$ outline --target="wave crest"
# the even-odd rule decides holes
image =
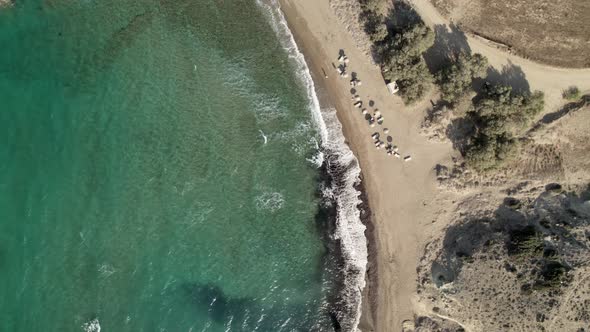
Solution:
[[[337,118],[335,109],[321,109],[315,90],[315,86],[308,67],[303,55],[299,50],[291,32],[276,0],[269,0],[265,2],[257,0],[257,2],[268,14],[274,30],[285,49],[296,66],[296,70],[301,81],[305,86],[313,119],[319,133],[321,142],[319,152],[312,162],[317,165],[325,165],[332,180],[331,185],[323,189],[324,198],[336,203],[336,229],[333,237],[339,241],[345,265],[342,272],[344,280],[343,298],[345,303],[338,313],[339,323],[344,331],[353,331],[357,330],[361,312],[361,292],[365,285],[365,277],[368,253],[366,237],[364,233],[366,228],[361,220],[359,205],[363,202],[359,199],[360,193],[356,188],[360,183],[360,167],[356,158],[346,143],[342,131],[342,127]]]

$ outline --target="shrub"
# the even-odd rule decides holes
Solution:
[[[559,261],[555,260],[543,260],[541,269],[539,277],[541,278],[536,280],[533,286],[534,290],[545,291],[549,291],[558,289],[562,283],[566,282],[566,274],[567,270],[566,266]]]
[[[519,145],[515,139],[506,135],[497,135],[487,136],[482,134],[479,136],[475,137],[472,144],[468,146],[465,155],[466,160],[468,165],[476,169],[484,171],[494,169],[500,166],[505,162],[513,159],[517,154]]]
[[[579,99],[581,95],[580,94],[580,90],[575,86],[570,86],[569,88],[564,91],[563,90],[562,97],[565,99],[569,100],[574,101]]]
[[[543,241],[541,237],[541,234],[537,232],[534,226],[529,225],[519,230],[515,230],[511,231],[509,236],[509,240],[507,244],[508,253],[515,256],[520,257],[529,258],[537,255],[543,252]]]

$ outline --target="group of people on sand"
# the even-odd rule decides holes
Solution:
[[[374,128],[378,125],[383,127],[384,118],[379,110],[375,108],[375,104],[372,100],[368,102],[368,107],[373,108],[373,112],[364,107],[363,101],[357,93],[356,88],[362,85],[362,82],[354,72],[351,72],[351,81],[350,81],[353,106],[361,110],[361,112],[365,119],[368,123],[369,127]],[[386,142],[382,140],[382,136],[379,131],[375,132],[371,135],[375,146],[378,149],[384,149],[387,155],[401,158],[400,154],[397,146],[393,145],[393,140],[392,136],[389,136],[389,129],[384,127],[382,129]],[[338,59],[339,64],[336,68],[341,78],[347,78],[349,77],[347,72],[349,61],[343,50],[341,50]],[[407,156],[403,159],[407,161],[411,160],[411,156]]]

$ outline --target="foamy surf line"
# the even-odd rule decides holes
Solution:
[[[327,171],[334,181],[330,187],[324,190],[323,197],[336,203],[336,230],[332,237],[340,242],[342,255],[345,262],[345,268],[343,272],[344,284],[342,291],[345,302],[345,306],[339,316],[339,323],[343,331],[356,331],[360,320],[362,291],[365,286],[365,275],[368,255],[366,238],[364,234],[365,228],[361,220],[359,207],[361,203],[360,192],[354,188],[360,183],[360,165],[345,141],[340,123],[337,118],[335,109],[321,109],[309,68],[302,53],[300,52],[277,0],[257,0],[258,5],[265,9],[273,26],[274,30],[283,46],[296,65],[299,78],[305,86],[313,119],[318,129],[321,141],[320,150],[319,166],[325,163]]]

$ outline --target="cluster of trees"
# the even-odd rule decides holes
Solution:
[[[397,83],[399,88],[399,94],[407,105],[420,100],[430,89],[434,81],[441,87],[442,99],[450,104],[454,103],[469,90],[473,78],[484,76],[488,65],[487,59],[479,54],[474,55],[461,53],[433,77],[425,61],[423,54],[434,45],[435,37],[434,32],[422,22],[418,16],[409,9],[401,6],[395,10],[402,11],[407,11],[405,19],[389,19],[389,28],[385,16],[380,13],[382,0],[359,0],[362,10],[361,18],[366,32],[373,43],[375,57],[381,66],[384,78]]]
[[[480,170],[487,170],[495,168],[515,155],[518,150],[518,142],[517,137],[522,129],[529,125],[533,118],[544,109],[544,96],[542,92],[536,92],[532,94],[515,94],[510,86],[485,84],[482,95],[475,101],[468,113],[469,119],[473,122],[475,129],[472,137],[464,152],[466,160],[470,166]]]
[[[388,19],[381,14],[382,0],[359,0],[362,9],[361,20],[374,46],[373,50],[376,59],[382,67],[384,78],[398,83],[399,94],[407,105],[423,98],[434,82],[439,86],[442,100],[452,107],[464,96],[472,90],[473,79],[485,77],[489,65],[486,58],[480,54],[471,54],[466,51],[455,53],[439,71],[433,76],[427,66],[423,54],[434,45],[435,37],[433,31],[422,22],[418,16],[412,13],[403,19]],[[485,83],[481,94],[475,98],[466,118],[475,126],[473,132],[467,139],[467,143],[463,153],[469,165],[480,170],[488,170],[498,166],[515,155],[518,150],[518,137],[525,126],[529,125],[531,120],[544,109],[543,93],[517,93],[508,86]],[[574,98],[580,93],[573,89],[563,97]]]
[[[454,104],[471,89],[473,79],[484,77],[486,73],[488,66],[487,58],[477,53],[473,55],[470,54],[460,53],[457,58],[448,65],[442,68],[436,75],[436,81],[440,88],[441,92],[441,99],[452,105]]]
[[[431,86],[433,78],[423,58],[423,53],[433,45],[435,37],[433,31],[418,19],[409,19],[402,22],[394,22],[388,27],[385,23],[385,17],[379,13],[380,0],[359,0],[363,11],[361,17],[364,23],[365,30],[374,44],[374,53],[383,71],[385,79],[397,82],[400,95],[406,104],[410,104],[419,100],[424,96]]]
[[[433,31],[422,23],[419,23],[412,26],[403,27],[399,30],[392,33],[382,42],[377,47],[376,52],[382,60],[381,63],[384,74],[384,78],[392,81],[396,81],[399,88],[399,93],[406,104],[411,104],[423,98],[430,88],[433,81],[433,78],[427,66],[422,54],[434,44],[434,35]]]

